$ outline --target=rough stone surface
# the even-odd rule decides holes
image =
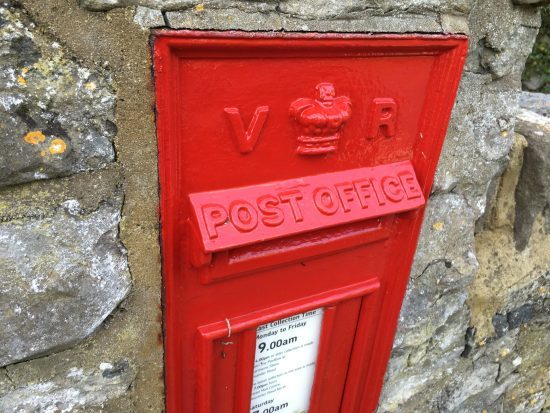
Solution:
[[[527,140],[514,133],[518,104],[521,71],[536,34],[539,18],[534,8],[515,7],[508,1],[489,0],[474,2],[469,16],[470,50],[433,189],[434,193],[430,199],[408,288],[401,312],[399,325],[378,412],[448,412],[459,413],[539,411],[550,402],[549,387],[543,380],[548,361],[542,362],[545,347],[538,347],[549,338],[541,333],[541,326],[548,328],[547,285],[550,246],[540,216],[534,223],[527,255],[518,254],[513,241],[514,218],[516,214],[515,194],[522,167],[534,168],[523,161]],[[531,371],[523,368],[528,353],[542,364]],[[532,205],[526,199],[525,208],[540,211],[540,204]]]
[[[519,5],[537,6],[541,6],[550,4],[550,0],[513,0],[513,3]]]
[[[520,86],[520,76],[526,58],[533,44],[541,20],[534,9],[515,8],[511,3],[498,0],[487,0],[475,3],[470,14],[470,50],[459,92],[438,169],[434,186],[434,192],[458,192],[464,195],[478,216],[484,213],[488,195],[494,182],[494,178],[502,172],[513,141],[513,132],[518,105],[518,90]]]
[[[111,140],[116,132],[113,120],[115,99],[108,75],[102,70],[91,70],[73,61],[66,56],[60,44],[42,34],[22,11],[0,4],[0,120],[0,186],[72,174],[76,172],[104,167],[115,159]]]
[[[490,74],[478,74],[469,72],[464,74],[459,91],[461,98],[456,102],[451,122],[434,184],[434,192],[461,192],[475,212],[476,216],[480,216],[485,210],[487,192],[491,181],[502,169],[511,146],[515,111],[517,110],[516,93],[511,90],[503,90],[492,82]]]
[[[516,193],[515,239],[517,247],[521,250],[525,248],[529,240],[535,220],[540,214],[544,214],[547,223],[546,227],[550,229],[550,119],[536,113],[523,109],[519,114],[516,128],[518,132],[525,136],[527,143],[524,156],[525,157]]]
[[[329,18],[355,12],[359,12],[367,10],[379,13],[418,13],[434,11],[461,13],[468,13],[473,0],[446,0],[442,1],[426,0],[404,0],[397,2],[390,0],[385,0],[369,3],[359,0],[342,1],[338,0],[261,0],[257,1],[235,0],[209,0],[205,1],[195,0],[78,0],[80,5],[91,10],[108,10],[113,8],[137,5],[160,10],[180,10],[199,6],[199,10],[203,7],[234,9],[241,8],[253,12],[276,11],[283,14],[291,14],[303,18]]]
[[[370,4],[360,0],[341,1],[337,0],[313,0],[307,1],[295,0],[273,1],[217,0],[205,1],[185,0],[80,0],[81,5],[91,10],[108,10],[113,8],[135,5],[153,10],[166,11],[167,25],[173,28],[226,30],[232,29],[265,31],[270,30],[312,31],[383,32],[445,32],[468,33],[466,18],[474,0],[443,1],[423,0],[406,0],[398,2],[386,0]],[[141,19],[135,21],[143,27],[159,27],[158,14],[156,19]]]
[[[417,351],[420,345],[426,344],[425,336],[433,338],[440,333],[442,339],[451,340],[445,343],[434,340],[429,345],[438,345],[445,351],[449,350],[454,338],[439,329],[446,330],[448,318],[462,310],[466,296],[464,288],[477,268],[477,262],[474,255],[473,222],[474,213],[463,197],[453,194],[442,194],[431,198],[419,242],[424,246],[418,253],[411,274],[412,281],[409,286],[407,297],[403,305],[400,329],[395,341],[396,346],[406,346]],[[462,347],[465,328],[460,331],[458,346]],[[446,296],[448,300],[439,301]],[[403,317],[404,313],[411,316]]]
[[[114,309],[129,292],[131,284],[127,266],[126,252],[118,240],[118,224],[120,217],[121,197],[102,204],[97,210],[90,212],[82,211],[79,201],[67,198],[53,215],[39,219],[9,221],[0,224],[0,321],[3,327],[0,331],[0,366],[48,353],[73,344],[90,335]]]
[[[526,162],[524,154],[527,146],[526,140],[520,135],[516,135],[515,143],[511,153],[509,166],[500,180],[497,196],[492,206],[489,220],[485,229],[476,235],[477,255],[481,267],[470,289],[470,305],[472,312],[472,324],[476,326],[476,341],[482,342],[494,336],[500,337],[522,324],[536,320],[537,311],[541,313],[543,305],[536,300],[537,294],[544,296],[547,292],[544,281],[545,273],[550,270],[550,257],[546,252],[550,247],[550,239],[543,229],[541,217],[535,221],[533,234],[529,242],[529,248],[519,254],[516,249],[513,234],[516,211],[518,207],[515,201],[515,194],[522,166]]]
[[[367,26],[369,32],[410,32],[413,26],[416,32],[442,32],[440,17],[435,13],[405,15],[398,13],[386,15],[375,13],[353,13],[349,15],[333,16],[325,16],[326,20],[322,19],[318,16],[300,17],[290,14],[283,14],[275,10],[271,11],[251,12],[241,7],[231,8],[217,8],[208,6],[183,10],[166,12],[166,17],[169,27],[180,29],[185,28],[205,30],[237,30],[252,31],[279,30],[293,31],[342,32],[364,32]]]
[[[474,221],[475,213],[462,196],[454,194],[440,194],[430,199],[419,242],[422,247],[418,250],[406,296],[401,312],[399,328],[394,343],[392,358],[379,408],[379,412],[404,411],[434,411],[436,406],[432,392],[436,389],[442,390],[440,384],[449,379],[449,370],[457,367],[465,345],[465,334],[469,321],[469,311],[465,303],[468,296],[465,290],[478,268],[474,253]]]
[[[520,93],[520,104],[521,108],[534,112],[546,117],[550,117],[550,99],[549,95],[541,93],[525,92]]]
[[[119,190],[123,190],[124,200],[121,217],[118,227],[121,241],[128,251],[128,262],[132,277],[132,291],[91,335],[77,344],[65,350],[27,361],[9,365],[0,371],[0,395],[3,390],[1,380],[6,373],[17,388],[29,383],[46,382],[74,368],[82,368],[86,374],[96,370],[101,363],[114,363],[126,359],[135,371],[135,378],[129,388],[119,397],[112,398],[99,406],[74,406],[73,411],[110,413],[133,412],[139,413],[162,412],[164,408],[162,324],[158,202],[157,149],[154,116],[154,91],[151,66],[150,33],[134,22],[135,12],[133,8],[113,10],[107,13],[89,12],[77,6],[76,0],[18,0],[41,31],[47,32],[61,45],[66,54],[91,70],[107,68],[112,78],[112,87],[117,93],[115,119],[117,132],[114,141],[117,161],[105,168],[73,175],[65,178],[37,181],[26,184],[7,187],[1,192],[0,210],[10,220],[17,219],[28,220],[43,216],[52,216],[60,204],[70,199],[77,199],[86,214],[96,211],[98,207],[115,198]],[[7,197],[9,205],[2,206]]]
[[[48,379],[32,383],[21,383],[12,381],[10,390],[0,394],[0,412],[28,413],[45,412],[102,412],[105,407],[111,400],[119,398],[127,393],[135,378],[135,371],[126,360],[118,360],[114,362],[103,362],[92,369],[85,369],[80,366],[72,367]]]
[[[528,412],[537,413],[541,412],[546,413],[550,407],[550,390],[548,384],[550,380],[550,362],[547,351],[550,346],[550,336],[548,332],[550,321],[546,312],[546,323],[534,323],[524,326],[520,329],[521,333],[518,338],[516,350],[517,355],[511,360],[519,376],[516,385],[508,391],[504,398],[502,411],[519,413]]]
[[[165,26],[164,16],[160,10],[151,9],[146,7],[138,6],[135,13],[134,17],[134,21],[142,27],[152,28]]]
[[[494,80],[503,79],[499,88],[515,91],[515,99],[520,88],[520,75],[523,70],[526,58],[531,51],[540,23],[540,17],[535,8],[516,7],[510,1],[494,0],[484,0],[476,2],[470,14],[470,27],[472,35],[470,39],[470,55],[467,66],[468,70],[477,73],[489,73]]]

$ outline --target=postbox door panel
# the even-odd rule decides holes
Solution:
[[[322,407],[326,411],[337,411],[340,405],[347,372],[338,367],[348,363],[363,297],[356,295],[374,291],[378,288],[377,282],[369,282],[332,292],[337,298],[328,294],[297,301],[263,311],[205,326],[199,327],[198,362],[202,369],[197,369],[198,392],[196,412],[213,411],[212,399],[216,401],[215,408],[216,412],[253,411],[261,406],[261,402],[251,403],[251,399],[261,399],[261,393],[268,390],[268,386],[273,386],[264,370],[270,357],[283,357],[290,352],[295,352],[298,357],[310,357],[307,364],[315,364],[305,373],[298,368],[294,375],[299,378],[303,376],[311,380],[298,385],[296,389],[289,389],[294,397],[301,397],[301,393],[308,394],[310,407],[317,410]],[[292,332],[301,328],[302,320],[318,322],[320,328],[307,338],[311,342],[303,341],[299,332]],[[286,396],[280,397],[272,396],[275,400],[273,404],[277,406],[293,402]],[[285,335],[272,335],[273,329],[286,325],[291,330]],[[296,358],[294,367],[307,362]],[[273,319],[274,313],[278,316],[284,314],[289,316]],[[305,345],[315,349],[298,350]],[[314,371],[322,371],[326,374],[314,375]],[[255,359],[262,361],[255,369]],[[228,334],[228,322],[232,331]]]
[[[164,287],[167,405],[168,412],[240,413],[291,412],[297,409],[317,413],[374,411],[378,399],[422,219],[467,50],[464,36],[388,36],[305,34],[262,34],[158,31],[154,41],[160,164]]]

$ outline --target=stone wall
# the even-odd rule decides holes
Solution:
[[[1,1],[0,7],[0,177],[0,283],[0,412],[104,412],[163,411],[163,379],[160,292],[161,285],[158,235],[156,143],[148,34],[132,22],[132,11],[120,11],[109,16],[95,15],[78,8],[73,1],[45,2],[23,2]]]
[[[469,55],[429,205],[378,410],[382,412],[540,412],[550,404],[547,349],[550,345],[548,297],[550,234],[549,199],[548,100],[524,96],[522,106],[538,113],[517,110],[520,75],[540,23],[535,0],[400,0],[396,1],[332,0],[77,0],[4,0],[0,2],[0,181],[0,396],[0,412],[162,412],[163,384],[157,166],[149,33],[150,28],[427,33],[469,33]]]

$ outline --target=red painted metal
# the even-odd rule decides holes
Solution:
[[[211,253],[333,226],[340,224],[369,219],[411,210],[424,205],[424,198],[416,178],[410,161],[406,161],[372,167],[359,168],[245,187],[189,194],[189,198],[194,212],[193,225],[198,226],[204,253]]]
[[[158,120],[164,282],[167,413],[249,413],[257,326],[323,306],[324,314],[310,408],[310,413],[354,413],[375,411],[424,212],[424,201],[428,197],[467,50],[467,38],[460,36],[314,34],[158,31],[154,41]]]

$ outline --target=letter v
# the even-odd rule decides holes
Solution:
[[[269,106],[258,106],[256,109],[247,131],[245,131],[239,109],[234,107],[225,108],[224,111],[228,116],[237,139],[239,151],[244,154],[252,152],[256,144],[267,117],[269,110]]]

